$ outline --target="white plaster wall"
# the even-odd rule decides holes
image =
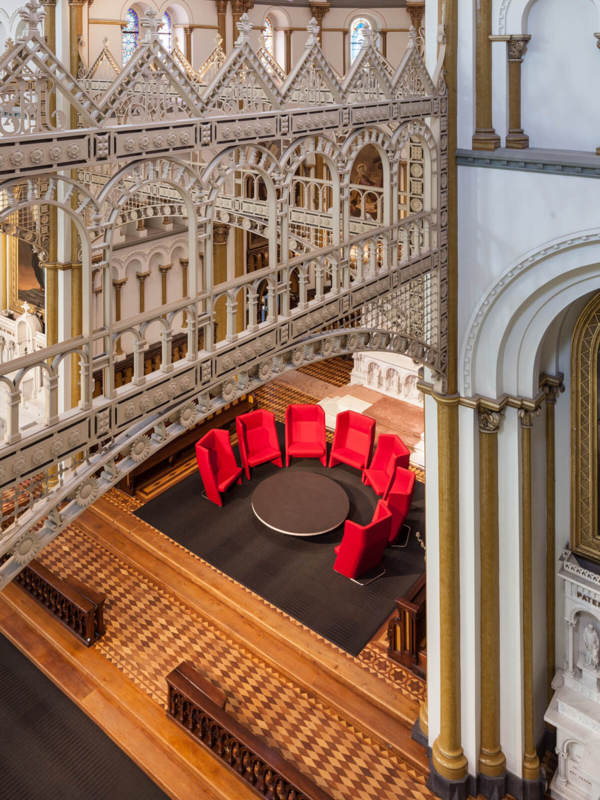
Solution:
[[[458,320],[460,353],[473,316],[481,300],[505,272],[530,253],[541,249],[548,243],[574,233],[596,228],[598,224],[596,211],[600,190],[600,183],[594,179],[550,174],[532,174],[517,171],[467,167],[459,167],[459,210],[459,297]]]
[[[474,125],[473,85],[474,81],[474,44],[475,14],[474,3],[470,0],[464,0],[458,3],[458,41],[457,64],[457,142],[458,148],[470,149],[471,145]]]
[[[347,28],[354,17],[365,15],[371,16],[380,28],[404,29],[399,32],[391,31],[387,37],[387,50],[389,59],[395,67],[400,61],[408,40],[409,17],[404,8],[369,8],[367,13],[360,9],[334,8],[327,13],[323,22],[323,47],[325,54],[335,68],[341,72],[343,65],[343,32],[332,29]],[[144,2],[135,6],[153,7],[160,11],[178,8],[177,21],[214,27],[206,29],[198,28],[193,31],[192,40],[193,64],[198,67],[206,58],[215,45],[217,23],[216,6],[212,0],[199,0],[193,4],[182,1],[175,3]],[[120,56],[120,27],[103,21],[109,20],[113,23],[124,18],[127,8],[132,4],[118,0],[96,0],[90,10],[91,23],[88,27],[87,38],[89,45],[89,63],[93,62],[102,46],[103,39],[108,36],[110,49],[119,61]],[[299,28],[291,33],[292,65],[299,59],[308,36],[306,28],[311,16],[310,9],[293,5],[274,8],[268,4],[256,4],[249,12],[249,18],[256,27],[262,29],[266,15],[271,12],[278,26]],[[227,18],[227,47],[229,52],[238,34],[233,28],[230,4],[228,5]],[[254,35],[254,45],[262,46],[262,38],[258,32]],[[0,26],[5,23],[0,13]],[[345,63],[349,64],[349,54]]]
[[[506,759],[508,771],[518,776],[522,775],[523,735],[522,715],[523,699],[522,674],[522,620],[521,597],[522,575],[521,544],[520,434],[517,409],[506,408],[498,436],[499,510],[500,617],[501,668],[500,673],[500,729],[502,746]]]
[[[592,89],[600,82],[600,56],[593,33],[599,30],[597,13],[591,0],[570,0],[566,14],[564,0],[537,0],[530,8],[526,28],[532,37],[522,66],[522,101],[524,130],[529,134],[531,147],[594,150],[600,143],[600,106],[595,99]]]

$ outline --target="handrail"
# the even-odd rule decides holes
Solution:
[[[285,798],[289,800],[331,800],[331,796],[318,786],[306,775],[284,758],[282,754],[243,726],[225,709],[227,696],[221,689],[215,686],[189,661],[184,661],[167,676],[168,694],[168,706],[167,715],[197,741],[221,759],[231,769],[252,786],[257,793],[267,798]]]

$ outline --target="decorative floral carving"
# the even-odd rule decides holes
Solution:
[[[74,499],[80,507],[85,508],[92,504],[97,498],[99,494],[99,489],[98,482],[95,478],[91,477],[81,483],[77,489]]]
[[[196,423],[198,417],[197,408],[195,405],[190,403],[182,409],[179,415],[179,422],[181,426],[187,429],[193,428]]]
[[[128,455],[134,462],[139,463],[143,461],[149,456],[151,449],[151,443],[148,436],[140,436],[131,446]]]
[[[18,564],[23,565],[27,564],[36,556],[40,549],[39,541],[38,541],[36,532],[32,531],[25,534],[18,540],[13,549],[12,554]]]

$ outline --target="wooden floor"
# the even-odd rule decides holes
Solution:
[[[256,796],[242,781],[181,731],[165,716],[166,675],[184,659],[190,659],[228,695],[228,709],[253,732],[263,736],[338,800],[425,800],[434,796],[425,787],[428,765],[425,750],[411,739],[411,729],[425,695],[425,683],[386,656],[384,628],[355,659],[133,515],[135,509],[196,469],[193,456],[143,486],[135,499],[115,489],[103,497],[41,553],[40,561],[63,577],[72,574],[106,594],[107,634],[88,650],[16,585],[10,585],[0,596],[0,629],[105,730],[172,798],[244,799]],[[255,405],[270,408],[281,422],[289,402],[314,402],[314,398],[290,386],[274,382],[256,391]],[[351,364],[335,359],[309,374],[338,387],[348,382]]]
[[[409,735],[424,685],[401,667],[384,671],[375,664],[382,652],[375,641],[372,655],[357,660],[317,636],[131,514],[132,501],[117,490],[102,499],[41,553],[41,561],[64,576],[70,572],[106,593],[107,635],[87,650],[15,585],[9,586],[0,599],[0,629],[73,698],[173,797],[246,797],[247,789],[237,785],[240,781],[176,729],[165,717],[166,674],[183,659],[190,658],[227,693],[229,709],[254,732],[263,735],[336,798],[413,798],[417,800],[432,797],[425,786],[427,763],[424,750]]]

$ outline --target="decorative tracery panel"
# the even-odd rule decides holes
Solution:
[[[598,384],[600,352],[600,293],[587,304],[575,327],[572,346],[571,412],[572,416],[571,521],[571,549],[576,553],[600,562],[600,533],[598,523],[599,467],[598,463],[599,453],[598,442],[599,430],[599,401]]]

